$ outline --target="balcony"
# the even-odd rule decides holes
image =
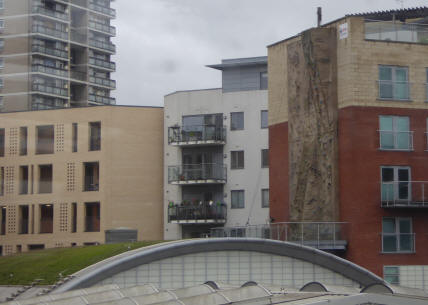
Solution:
[[[41,34],[49,36],[66,40],[68,39],[68,34],[67,32],[52,28],[41,25],[33,25],[32,28],[32,32],[37,34]]]
[[[411,151],[414,149],[413,144],[413,137],[414,131],[391,131],[379,130],[380,147],[378,148],[381,150],[390,150],[407,151]]]
[[[210,203],[207,202],[194,205],[183,203],[179,205],[171,203],[168,209],[168,222],[172,223],[185,224],[223,224],[226,222],[227,210],[227,206],[223,203]]]
[[[66,97],[68,97],[68,90],[64,88],[56,87],[52,85],[44,84],[33,84],[32,86],[32,90],[37,92],[44,93],[61,96]]]
[[[312,247],[322,250],[333,251],[345,251],[347,244],[347,223],[339,222],[284,222],[280,223],[276,223],[238,227],[232,227],[212,228],[209,236],[215,238],[221,237],[250,238],[257,238],[270,239],[284,241]]]
[[[68,72],[67,70],[55,68],[48,66],[40,64],[34,64],[36,65],[32,65],[32,72],[35,72],[48,74],[63,77],[67,77],[68,79]]]
[[[370,20],[366,20],[365,25],[365,40],[376,40],[385,41],[402,42],[424,44],[428,44],[428,24],[407,23],[396,21],[386,21]]]
[[[428,181],[396,181],[392,182],[381,182],[381,206],[384,208],[428,208]]]
[[[116,28],[107,24],[100,23],[93,21],[89,21],[88,26],[90,29],[102,32],[109,35],[115,36],[116,34]]]
[[[188,165],[174,166],[168,166],[168,182],[171,184],[187,185],[192,184],[222,184],[226,183],[227,179],[226,170],[226,166],[222,164],[186,164]]]
[[[80,71],[76,71],[72,70],[70,74],[70,77],[72,80],[85,81],[87,80],[87,73],[85,72]]]
[[[69,19],[69,17],[66,12],[62,11],[58,11],[49,9],[41,6],[35,5],[37,6],[33,6],[32,12],[34,13],[32,14],[38,14],[55,18],[60,19],[64,21],[68,21]]]
[[[35,53],[39,53],[47,55],[54,56],[67,59],[68,57],[68,53],[66,50],[62,49],[48,48],[41,45],[32,45],[32,52]]]
[[[92,47],[104,50],[110,52],[114,53],[116,51],[116,47],[113,43],[109,42],[90,39],[89,41],[89,45]]]
[[[96,103],[101,104],[113,105],[117,103],[116,102],[115,98],[111,97],[102,96],[93,94],[89,94],[88,97],[88,101]]]
[[[186,127],[173,126],[168,128],[168,144],[175,146],[187,146],[210,145],[226,145],[226,128],[213,125],[200,125],[198,126],[184,126]]]
[[[90,57],[89,60],[89,65],[92,65],[97,67],[100,68],[109,69],[107,70],[115,71],[116,67],[116,64],[113,62],[93,57]]]
[[[416,249],[415,248],[415,237],[416,237],[414,233],[382,233],[382,253],[415,253]]]
[[[109,16],[113,18],[117,17],[116,16],[116,12],[114,9],[107,7],[103,7],[105,6],[98,5],[92,2],[90,2],[88,6],[89,9],[95,11]]]
[[[114,80],[103,78],[92,76],[89,77],[89,82],[92,84],[94,84],[111,88],[111,89],[115,89],[116,87],[116,81]]]

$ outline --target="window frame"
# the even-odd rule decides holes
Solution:
[[[383,274],[384,280],[390,284],[395,285],[400,285],[400,267],[398,266],[384,266],[383,269]],[[396,280],[388,280],[388,277],[396,277]],[[395,272],[387,272],[388,269],[395,269]]]
[[[260,115],[260,123],[261,129],[265,129],[268,128],[268,110],[261,110]],[[263,124],[264,122],[263,117],[264,113],[265,115],[266,113],[265,124]]]
[[[411,199],[412,191],[412,176],[411,167],[409,166],[381,166],[380,170],[381,170],[380,174],[381,190],[381,201],[387,201],[391,200],[395,202],[397,200],[405,200],[409,202],[411,202],[412,198]],[[393,198],[389,200],[389,197],[384,200],[384,182],[387,186],[388,185],[388,181],[384,181],[383,170],[386,169],[393,169],[393,179],[392,183],[393,191]],[[399,183],[405,183],[407,182],[407,198],[400,198],[399,189],[400,186]],[[398,171],[405,169],[408,171],[408,177],[409,177],[408,181],[402,181],[400,182],[399,178],[399,174]]]
[[[381,100],[389,100],[406,101],[410,101],[411,99],[409,76],[409,67],[407,66],[382,65],[381,65],[378,65],[378,98]],[[407,97],[405,98],[398,98],[395,94],[395,90],[398,83],[403,83],[407,85]],[[391,69],[391,80],[382,80],[381,77],[381,69],[383,68],[387,68]],[[391,97],[383,97],[382,94],[382,83],[384,83],[384,85],[390,85],[391,87],[392,92]],[[396,80],[396,71],[400,69],[402,69],[406,71],[406,80],[405,82]]]
[[[259,81],[259,86],[260,90],[268,90],[268,71],[263,71],[259,73],[260,83]]]
[[[231,151],[230,154],[231,161],[230,164],[230,168],[231,170],[240,169],[244,169],[245,167],[245,155],[244,150],[239,150],[235,151]],[[240,162],[239,161],[239,157],[242,153],[242,161]],[[240,164],[242,162],[242,165]]]
[[[397,254],[404,253],[402,254],[414,253],[416,252],[415,247],[415,235],[413,230],[413,226],[412,217],[392,217],[388,216],[386,217],[382,217],[382,253],[387,253]],[[389,251],[385,250],[385,237],[395,237],[395,244],[396,248],[395,251]],[[390,219],[394,220],[394,226],[395,232],[390,233],[385,231],[385,220]],[[404,220],[409,221],[410,227],[410,233],[401,233],[400,225],[400,221]],[[409,235],[411,244],[410,245],[411,249],[409,250],[403,248],[401,239],[402,235]]]
[[[244,209],[245,207],[245,190],[241,190],[243,189],[239,190],[231,190],[231,209]],[[236,203],[234,202],[234,198],[237,198],[232,194],[237,194],[238,196],[238,202]],[[242,199],[242,203],[241,200],[241,198]],[[242,195],[242,198],[241,197]]]
[[[269,149],[261,149],[261,168],[269,168]],[[267,163],[263,162],[265,161],[264,155],[266,152],[266,155]]]
[[[410,116],[383,115],[379,115],[379,120],[378,118],[379,124],[379,150],[398,151],[414,151],[413,138],[413,131],[410,130]],[[407,148],[399,148],[399,133],[407,133],[408,137],[408,143]],[[384,118],[392,118],[392,130],[381,130],[381,120]],[[393,141],[393,147],[391,148],[384,146],[382,142],[382,137],[387,135],[392,133]],[[398,128],[398,120],[403,118],[407,118],[407,124],[408,126],[407,131],[400,131]]]
[[[245,119],[244,112],[240,111],[242,112],[231,112],[230,115],[230,129],[231,131],[244,130],[245,128]],[[236,124],[234,124],[234,121],[239,117],[241,117],[242,115],[242,126],[236,126]]]

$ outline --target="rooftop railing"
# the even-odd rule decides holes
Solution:
[[[386,21],[370,20],[366,20],[365,25],[365,39],[370,40],[392,41],[401,42],[417,43],[424,44],[428,44],[428,24],[412,23],[407,23],[396,21]]]
[[[103,68],[114,71],[116,68],[116,64],[113,62],[93,57],[89,57],[89,64],[95,66]]]
[[[168,209],[168,222],[185,223],[191,224],[216,223],[225,223],[227,214],[227,206],[223,203],[214,203],[202,202],[195,205],[187,205],[184,203],[181,205],[171,203]]]
[[[68,39],[68,33],[64,31],[52,28],[42,25],[33,25],[32,28],[32,32],[34,33],[43,34],[49,36],[66,40]]]
[[[381,182],[381,206],[387,208],[428,208],[428,181],[395,181],[391,182]]]
[[[32,52],[36,53],[40,53],[53,56],[64,58],[68,58],[68,53],[66,50],[62,49],[49,48],[41,45],[35,45],[32,45]]]
[[[168,167],[168,182],[173,184],[177,184],[200,183],[202,184],[207,183],[226,183],[227,178],[226,173],[226,165],[221,164],[208,163],[210,164],[188,164]]]
[[[212,228],[210,232],[210,237],[215,237],[256,238],[270,239],[290,242],[325,250],[345,250],[347,243],[347,223],[341,222],[283,222],[260,225],[252,225],[239,227],[228,227]]]
[[[225,144],[226,140],[226,128],[222,126],[221,127],[213,125],[196,125],[192,126],[173,126],[168,128],[168,140],[169,144],[207,144],[207,142],[212,143]]]

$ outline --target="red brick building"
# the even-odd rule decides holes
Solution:
[[[347,16],[318,28],[312,29],[268,47],[269,89],[270,204],[270,212],[273,222],[346,222],[345,228],[340,233],[346,240],[346,249],[341,256],[366,268],[394,283],[428,290],[428,248],[428,62],[428,7]]]

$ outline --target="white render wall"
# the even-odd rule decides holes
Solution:
[[[189,115],[223,113],[223,124],[226,129],[226,144],[223,148],[223,154],[227,156],[222,160],[227,167],[227,182],[222,190],[225,195],[223,200],[227,206],[227,222],[224,226],[243,226],[247,224],[265,224],[269,218],[269,208],[261,208],[261,189],[269,189],[269,169],[261,167],[261,149],[268,149],[268,128],[261,129],[261,110],[268,110],[267,90],[258,90],[223,93],[221,89],[206,89],[208,90],[186,91],[170,94],[165,97],[164,116],[164,240],[182,239],[181,225],[168,223],[168,205],[169,201],[180,202],[182,198],[181,193],[181,186],[168,184],[168,166],[175,165],[181,165],[181,148],[168,145],[168,127],[175,125],[182,125],[182,116]],[[245,190],[245,209],[230,209],[231,190]],[[244,150],[244,169],[230,170],[230,151]],[[244,130],[230,131],[230,112],[244,112]]]

